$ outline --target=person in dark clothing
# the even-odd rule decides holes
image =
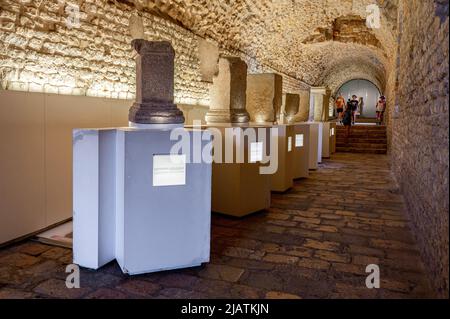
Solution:
[[[353,95],[352,98],[352,100],[350,100],[350,103],[352,111],[352,123],[354,126],[356,118],[356,113],[358,109],[359,105],[359,103],[358,99],[356,95]]]
[[[353,115],[353,107],[350,99],[349,99],[346,105],[344,112],[343,120],[342,121],[343,125],[347,128],[346,133],[346,137],[348,140],[349,135],[351,134],[351,130]]]

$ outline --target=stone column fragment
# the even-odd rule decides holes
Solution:
[[[304,89],[300,90],[300,102],[299,111],[296,115],[295,120],[295,122],[304,122],[308,121],[309,117],[310,107],[310,90],[308,90]]]
[[[330,91],[325,87],[311,87],[311,109],[313,116],[312,120],[319,122],[327,122],[329,119],[329,109]],[[310,114],[310,120],[311,118],[311,112]]]
[[[138,124],[180,124],[184,123],[184,119],[183,114],[174,103],[174,63],[175,53],[173,48],[169,42],[165,41],[158,42],[148,41],[141,39],[136,39],[132,41],[132,45],[138,54],[136,58],[136,100],[129,112],[129,121]]]
[[[247,67],[246,63],[238,57],[221,57],[219,60],[219,70],[218,74],[214,76],[212,85],[210,91],[210,111],[206,114],[205,119],[208,124],[238,123],[243,124],[249,122],[249,115],[246,110]]]
[[[300,96],[297,94],[287,93],[283,95],[283,105],[280,118],[283,118],[285,123],[288,124],[293,123],[295,119],[295,117],[299,110],[300,102]]]
[[[274,73],[269,73],[267,74],[249,74],[247,80],[247,109],[250,114],[251,121],[258,123],[275,123],[280,121],[280,114],[282,103],[282,76]]]

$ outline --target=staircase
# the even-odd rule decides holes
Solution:
[[[350,136],[346,139],[346,128],[338,125],[337,130],[337,139],[336,150],[337,152],[356,153],[385,154],[387,153],[387,135],[385,126],[357,125],[352,127]]]

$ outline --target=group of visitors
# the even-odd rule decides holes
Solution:
[[[347,126],[355,125],[357,115],[361,115],[363,110],[364,102],[362,97],[359,98],[354,94],[351,99],[348,99],[346,103],[343,96],[339,95],[335,103],[339,121],[342,125]],[[386,107],[386,98],[383,96],[381,96],[378,101],[376,106],[377,120],[377,124],[380,125],[382,124],[384,118],[384,114]]]
[[[349,98],[346,104],[344,97],[341,94],[336,101],[336,109],[338,116],[339,123],[340,123],[346,126],[350,125],[354,125],[356,120],[356,116],[362,112],[363,99],[359,98],[354,94],[350,100]]]
[[[347,127],[347,136],[350,132],[351,126],[355,124],[357,116],[358,115],[362,114],[363,107],[364,105],[364,101],[362,97],[359,98],[354,94],[351,99],[348,99],[346,103],[344,97],[340,94],[336,100],[335,104],[339,123]],[[384,118],[384,113],[386,109],[386,100],[385,96],[381,96],[378,101],[376,107],[377,121],[377,125],[382,125]]]

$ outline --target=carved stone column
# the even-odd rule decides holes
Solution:
[[[183,114],[174,103],[174,61],[175,53],[170,43],[165,41],[157,42],[148,41],[141,39],[136,39],[132,41],[132,45],[139,55],[136,58],[136,100],[129,112],[129,121],[138,124],[180,124],[184,123],[184,118]]]
[[[205,118],[207,124],[212,124],[235,123],[244,124],[249,122],[249,115],[246,110],[247,67],[246,63],[237,57],[221,57],[219,60],[219,73],[213,77],[213,84],[210,90],[210,109]]]

